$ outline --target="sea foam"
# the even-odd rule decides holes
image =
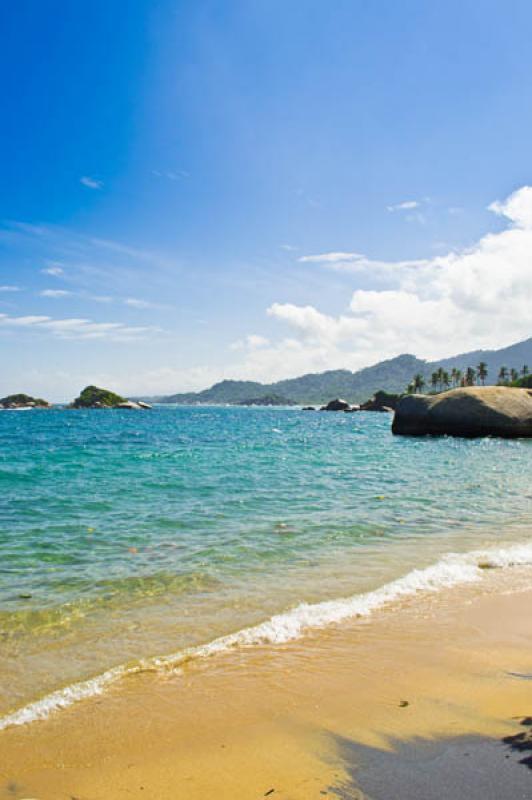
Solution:
[[[275,615],[261,623],[218,638],[202,645],[181,650],[169,655],[143,660],[133,665],[123,665],[112,668],[93,678],[69,685],[0,718],[0,730],[47,718],[51,713],[66,708],[79,701],[98,695],[127,675],[152,670],[166,671],[193,659],[210,657],[233,648],[260,645],[278,645],[298,639],[309,631],[358,617],[365,617],[403,598],[425,593],[433,593],[446,588],[481,581],[486,568],[503,568],[532,565],[532,544],[521,544],[503,548],[471,551],[463,554],[449,553],[434,564],[422,569],[414,569],[402,577],[364,594],[312,604],[303,603],[285,612]]]

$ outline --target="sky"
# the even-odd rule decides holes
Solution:
[[[21,0],[0,4],[0,111],[0,395],[23,391],[57,401],[72,399],[89,382],[127,394],[163,394],[204,388],[225,377],[267,381],[335,368],[357,369],[404,352],[431,359],[475,349],[501,347],[532,336],[532,5],[524,0],[505,5],[497,0],[374,0],[188,0],[93,0],[86,4],[64,0]]]

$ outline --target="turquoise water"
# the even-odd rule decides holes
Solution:
[[[61,410],[0,413],[0,675],[10,682],[0,701],[0,708],[10,708],[37,694],[128,659],[174,651],[259,622],[302,601],[312,603],[372,590],[416,567],[427,566],[447,552],[527,541],[532,505],[532,441],[393,438],[388,414],[312,414],[293,409],[158,407],[150,412]]]

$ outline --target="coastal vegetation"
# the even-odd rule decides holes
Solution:
[[[116,407],[121,403],[126,402],[125,398],[109,390],[100,388],[93,385],[89,385],[82,390],[79,396],[75,399],[71,405],[72,408],[103,408]]]
[[[248,406],[292,406],[298,404],[292,400],[277,394],[268,394],[262,396],[250,399],[240,401],[235,405]]]
[[[37,398],[24,393],[19,393],[13,394],[0,399],[0,408],[8,409],[29,408],[35,407],[36,408],[47,408],[51,405],[47,401],[41,398]]]
[[[460,368],[453,367],[450,372],[440,367],[430,375],[431,394],[440,393],[450,388],[478,386],[485,386],[489,372],[487,362],[481,361],[476,367],[468,366],[464,373]],[[515,368],[508,368],[504,365],[499,368],[497,375],[497,386],[528,386],[530,375],[528,365],[524,364],[519,370]],[[407,386],[407,394],[421,393],[426,385],[425,377],[418,371]]]

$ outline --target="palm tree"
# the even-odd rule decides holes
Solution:
[[[529,373],[529,370],[528,365],[524,364],[521,370],[521,375],[526,378]]]
[[[456,386],[460,386],[462,379],[462,372],[460,369],[456,368],[455,370],[454,368],[454,380],[456,384]]]
[[[474,368],[470,367],[468,367],[466,371],[465,381],[466,385],[471,386],[473,386],[475,382],[476,376],[476,372]]]
[[[440,389],[441,392],[443,388],[443,377],[444,371],[442,367],[440,366],[437,371],[438,381]]]
[[[519,373],[517,369],[513,368],[511,368],[510,373],[511,382],[513,382],[517,381],[519,377]]]
[[[485,381],[488,374],[488,370],[486,362],[481,361],[477,368],[477,375],[481,382],[484,387]]]
[[[508,376],[508,370],[506,366],[501,366],[498,376],[499,383],[503,384],[507,382]]]
[[[434,389],[436,389],[439,381],[438,374],[436,371],[432,373],[431,378],[431,384]]]
[[[448,372],[444,370],[442,374],[442,382],[445,389],[448,389],[451,383],[449,374]]]
[[[413,381],[414,387],[414,392],[421,391],[422,389],[425,385],[425,381],[423,376],[421,373],[417,373],[414,377]]]

